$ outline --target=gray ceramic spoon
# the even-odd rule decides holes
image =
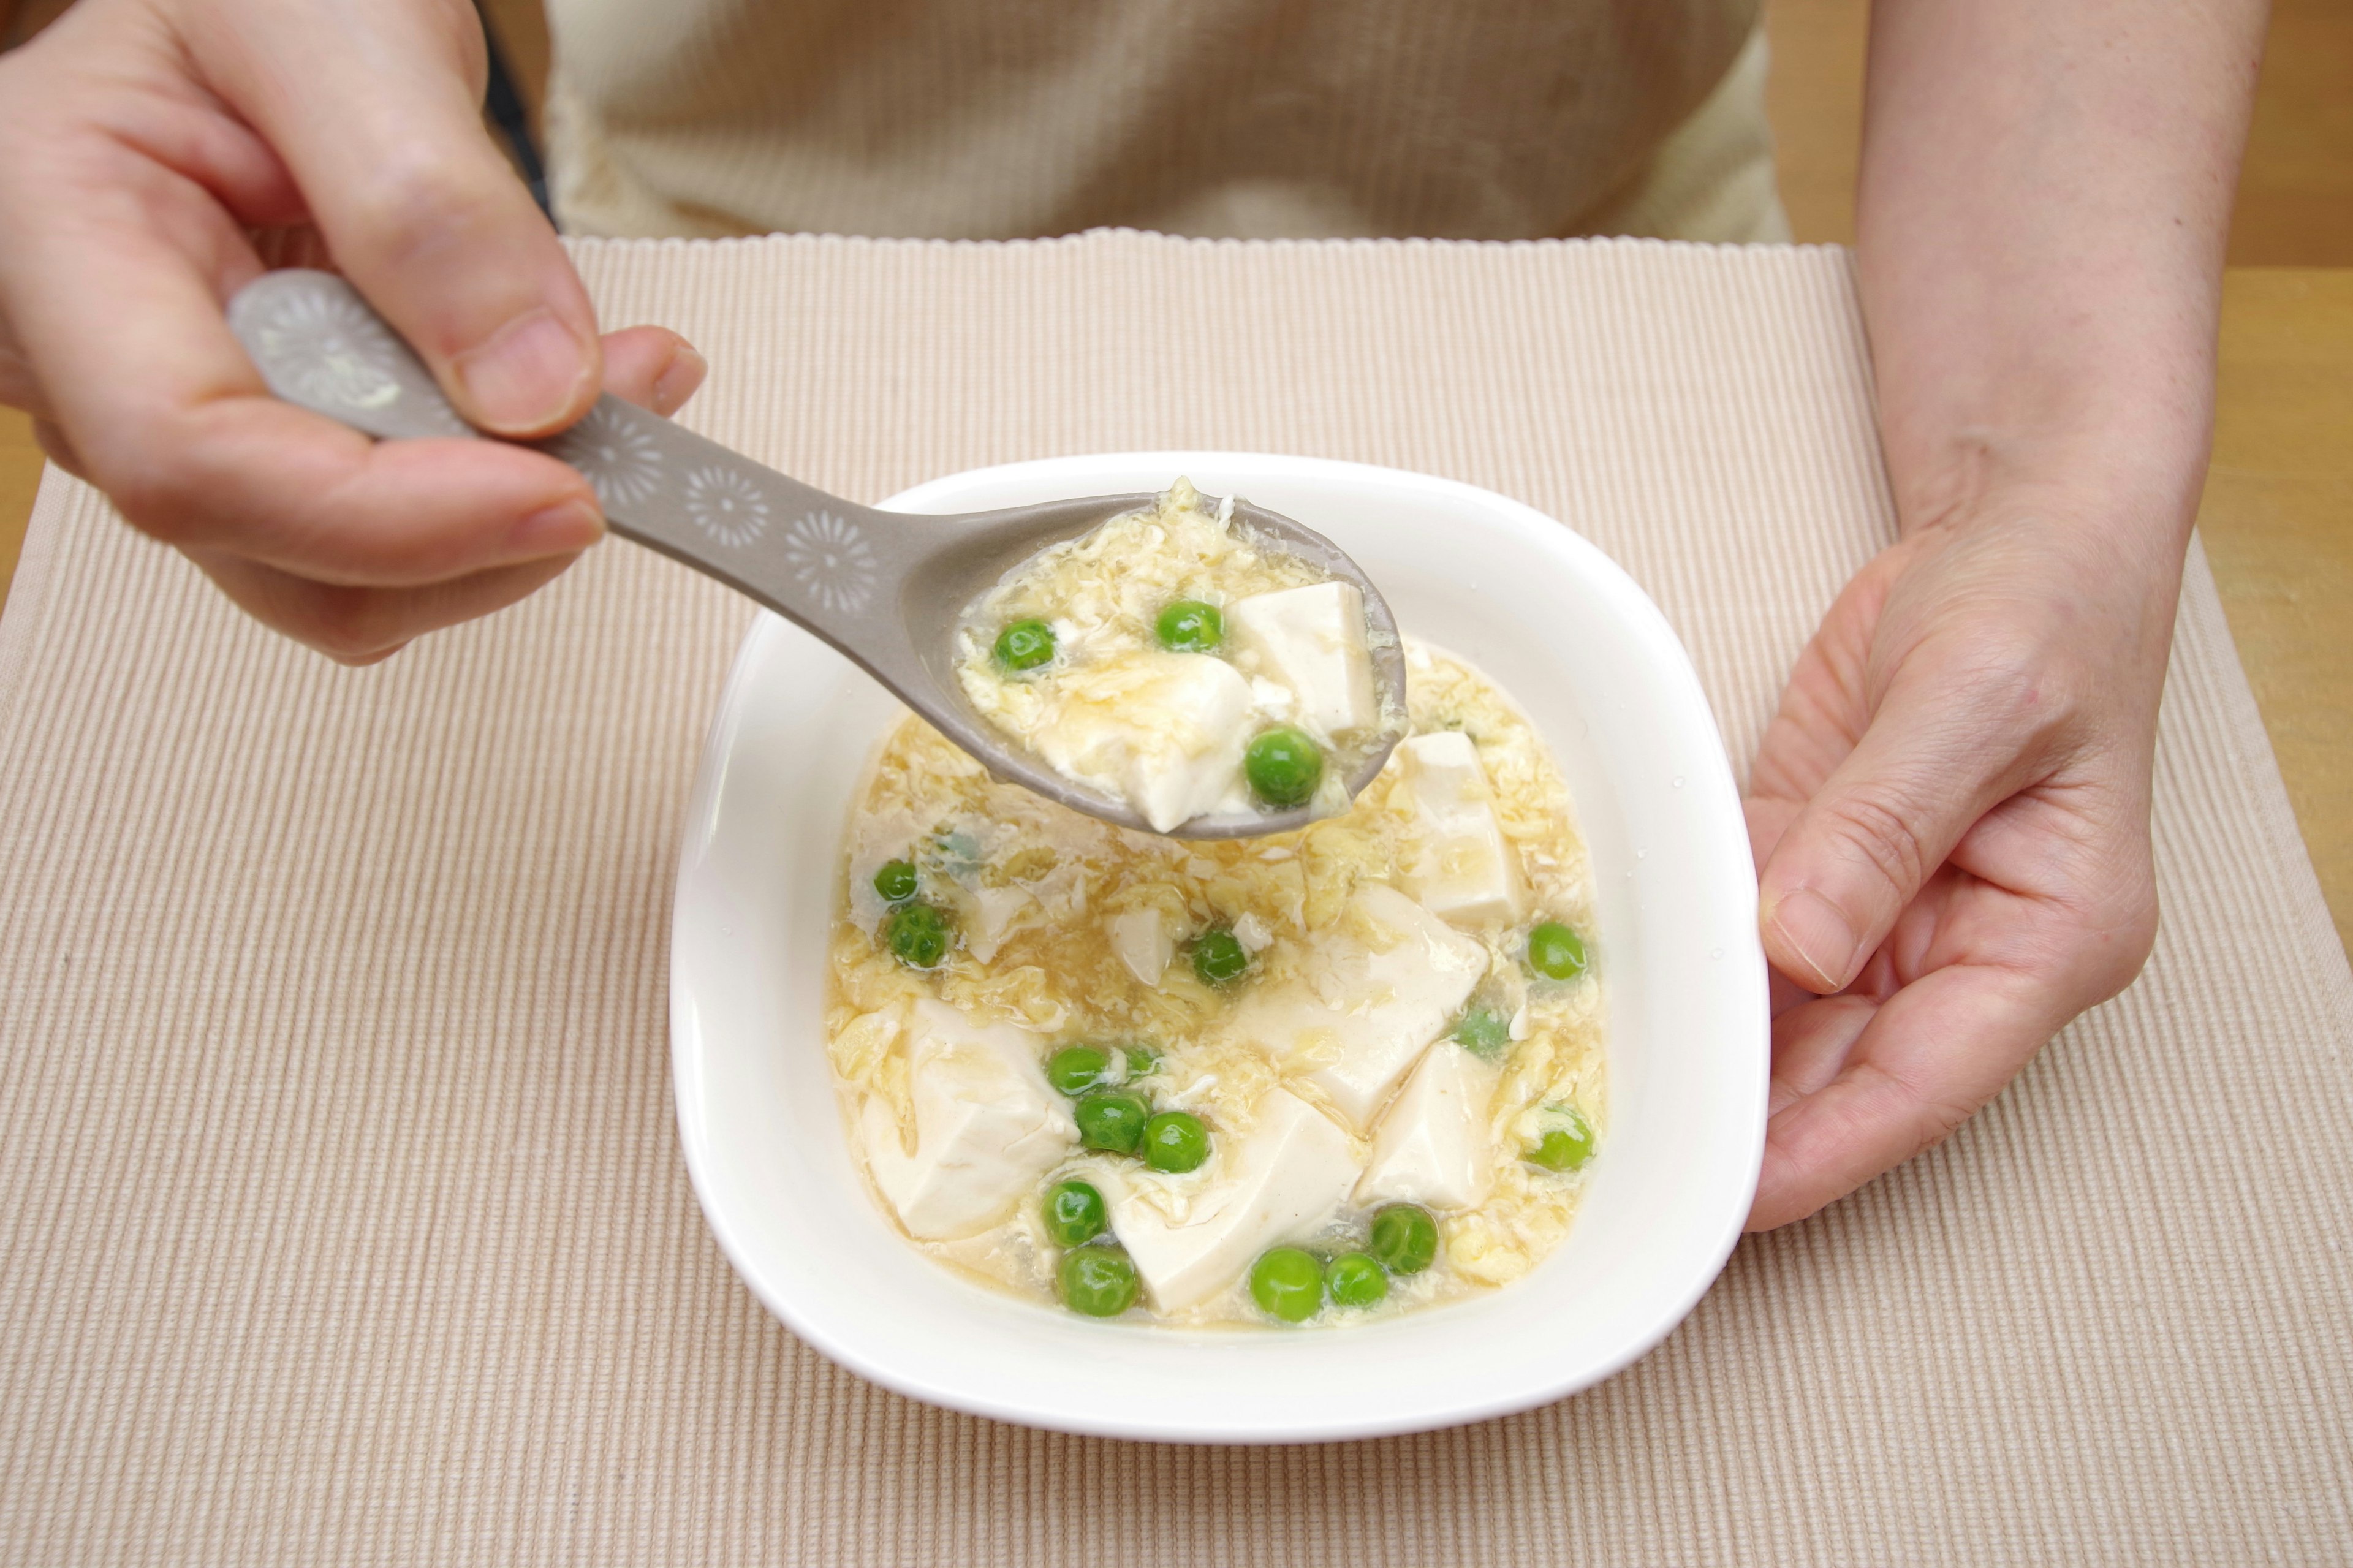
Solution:
[[[947,516],[893,513],[855,504],[809,488],[648,411],[607,395],[571,430],[533,446],[575,467],[594,486],[612,531],[659,551],[736,589],[836,647],[996,774],[1081,812],[1142,832],[1150,826],[1124,802],[1079,786],[1007,738],[971,707],[955,676],[959,625],[965,608],[1012,567],[1047,545],[1084,533],[1111,517],[1153,503],[1151,494],[1077,499],[998,511]],[[450,405],[422,363],[351,286],[331,273],[295,269],[265,273],[231,300],[228,322],[276,395],[380,438],[479,437]],[[1324,537],[1287,519],[1236,500],[1233,517],[1259,536],[1361,590],[1372,636],[1374,672],[1384,714],[1404,712],[1405,669],[1395,622],[1382,596],[1353,561]],[[1197,818],[1174,830],[1176,838],[1242,837],[1297,828],[1314,816],[1305,809]],[[1398,736],[1385,733],[1346,783],[1352,799],[1378,773]]]

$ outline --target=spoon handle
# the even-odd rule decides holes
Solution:
[[[815,632],[863,664],[897,663],[893,589],[928,542],[921,523],[843,500],[776,472],[653,413],[607,394],[578,423],[550,439],[524,444],[569,464],[592,484],[611,530],[709,574]],[[478,437],[413,352],[351,285],[332,273],[291,268],[269,272],[243,288],[228,306],[228,323],[277,396],[381,438]]]

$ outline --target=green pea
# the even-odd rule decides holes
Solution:
[[[1140,1095],[1120,1092],[1093,1092],[1077,1101],[1073,1113],[1084,1147],[1124,1154],[1135,1153],[1144,1138],[1145,1125],[1151,1115],[1148,1102]]]
[[[1378,1261],[1369,1255],[1358,1252],[1345,1254],[1334,1259],[1325,1271],[1325,1283],[1330,1298],[1336,1305],[1353,1308],[1367,1308],[1380,1303],[1388,1294],[1388,1275]]]
[[[1138,1279],[1134,1265],[1124,1253],[1106,1247],[1081,1247],[1065,1253],[1058,1272],[1065,1304],[1083,1315],[1109,1318],[1121,1314],[1135,1302],[1138,1293]]]
[[[882,923],[885,942],[896,958],[912,968],[927,971],[944,963],[952,943],[955,928],[947,913],[927,903],[909,902],[895,908]]]
[[[1159,1063],[1158,1052],[1145,1047],[1130,1046],[1123,1048],[1124,1068],[1124,1082],[1133,1082],[1146,1077],[1157,1069]]]
[[[1045,1064],[1045,1074],[1050,1083],[1061,1093],[1075,1097],[1111,1080],[1110,1059],[1106,1052],[1094,1047],[1081,1045],[1066,1047],[1054,1053]]]
[[[1314,741],[1300,730],[1286,726],[1264,731],[1250,743],[1245,752],[1244,772],[1252,790],[1268,805],[1288,808],[1305,804],[1314,794],[1323,775],[1324,757]]]
[[[1050,1239],[1062,1247],[1077,1247],[1103,1233],[1107,1225],[1106,1206],[1099,1190],[1084,1181],[1069,1180],[1049,1188],[1043,1202],[1044,1226]]]
[[[1250,1275],[1250,1290],[1254,1300],[1267,1313],[1285,1322],[1300,1323],[1315,1315],[1324,1304],[1324,1266],[1312,1255],[1297,1247],[1277,1247],[1262,1255],[1254,1265]]]
[[[932,842],[937,871],[953,879],[965,883],[980,870],[982,865],[979,841],[969,832],[957,829],[941,832]]]
[[[1220,646],[1223,639],[1222,616],[1219,607],[1200,600],[1179,600],[1165,607],[1156,620],[1157,639],[1163,647],[1174,651],[1211,652]]]
[[[1585,1165],[1595,1152],[1596,1141],[1592,1128],[1581,1113],[1573,1108],[1551,1108],[1558,1117],[1556,1124],[1546,1129],[1534,1147],[1526,1151],[1524,1157],[1531,1163],[1556,1173],[1574,1172]]]
[[[1197,1117],[1183,1111],[1167,1111],[1152,1116],[1144,1127],[1143,1156],[1148,1167],[1175,1174],[1197,1170],[1208,1157],[1211,1143],[1207,1130]]]
[[[1228,928],[1216,927],[1203,932],[1192,948],[1192,964],[1197,975],[1206,985],[1221,986],[1238,979],[1247,971],[1250,961],[1249,952]]]
[[[1539,923],[1530,933],[1526,960],[1534,971],[1551,979],[1566,981],[1577,978],[1587,967],[1587,953],[1582,940],[1571,927],[1555,921]]]
[[[1391,1205],[1381,1209],[1374,1215],[1369,1233],[1369,1251],[1391,1274],[1415,1275],[1430,1266],[1437,1255],[1439,1236],[1435,1221],[1427,1210],[1413,1205]]]
[[[886,901],[897,903],[913,898],[918,889],[918,876],[916,867],[909,860],[896,859],[886,863],[875,872],[872,881],[873,889]]]
[[[994,658],[1003,668],[1011,671],[1027,671],[1049,662],[1056,652],[1056,637],[1050,626],[1041,619],[1026,619],[1009,624],[1002,629],[994,645]]]
[[[1492,1060],[1505,1052],[1511,1044],[1509,1023],[1498,1010],[1481,1003],[1470,1008],[1455,1027],[1451,1038],[1480,1058]]]

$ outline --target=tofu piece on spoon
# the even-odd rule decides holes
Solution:
[[[1406,895],[1382,884],[1359,888],[1339,921],[1312,940],[1298,979],[1266,985],[1243,998],[1229,1026],[1235,1035],[1314,1084],[1356,1131],[1366,1130],[1392,1089],[1453,1020],[1489,966],[1485,947],[1435,918]]]
[[[912,1154],[904,1147],[899,1121],[882,1096],[870,1095],[861,1109],[860,1130],[870,1173],[910,1234],[923,1240],[950,1240],[972,1235],[1001,1220],[1077,1142],[1076,1128],[1061,1097],[1052,1091],[1040,1069],[1040,1037],[1013,1025],[976,1026],[951,1005],[926,998],[914,1004],[906,1035],[916,1138]]]
[[[1215,1179],[1198,1190],[1184,1194],[1110,1168],[1091,1174],[1105,1195],[1112,1229],[1134,1262],[1157,1311],[1175,1312],[1196,1305],[1232,1284],[1265,1249],[1281,1242],[1309,1237],[1330,1221],[1362,1174],[1351,1139],[1323,1112],[1282,1089],[1269,1089],[1257,1105],[1257,1122],[1229,1154],[1222,1154]]]
[[[1293,719],[1325,740],[1374,726],[1378,718],[1362,595],[1352,583],[1331,581],[1249,596],[1233,603],[1225,613],[1229,646],[1240,670],[1286,686],[1297,698]]]
[[[1488,1117],[1498,1073],[1451,1041],[1430,1047],[1379,1121],[1366,1173],[1355,1192],[1359,1205],[1405,1201],[1443,1209],[1472,1207],[1485,1200],[1492,1184],[1494,1157]]]
[[[1198,816],[1242,802],[1241,762],[1251,727],[1253,697],[1249,681],[1231,666],[1213,657],[1154,649],[1121,654],[1060,678],[1050,711],[1033,737],[1037,752],[1056,770],[1126,801],[1158,831],[1166,832]]]
[[[1407,889],[1430,912],[1456,925],[1475,926],[1513,922],[1525,912],[1526,896],[1514,851],[1503,832],[1493,808],[1492,790],[1470,736],[1448,730],[1409,737],[1397,746],[1404,781],[1413,802],[1422,842],[1404,878]]]

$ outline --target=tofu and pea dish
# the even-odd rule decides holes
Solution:
[[[1157,504],[1024,563],[982,604],[963,677],[974,701],[1065,773],[1122,795],[1161,829],[1245,800],[1330,807],[1303,829],[1259,838],[1182,841],[1107,825],[1000,781],[918,719],[905,717],[879,747],[851,812],[829,959],[828,1044],[856,1149],[880,1204],[913,1245],[968,1277],[1077,1314],[1177,1326],[1347,1324],[1503,1287],[1523,1275],[1566,1235],[1606,1124],[1603,994],[1590,948],[1592,881],[1565,783],[1531,725],[1480,671],[1408,637],[1405,714],[1378,714],[1356,591],[1248,539],[1180,480]],[[1322,802],[1358,738],[1386,723],[1409,731],[1360,796]]]

